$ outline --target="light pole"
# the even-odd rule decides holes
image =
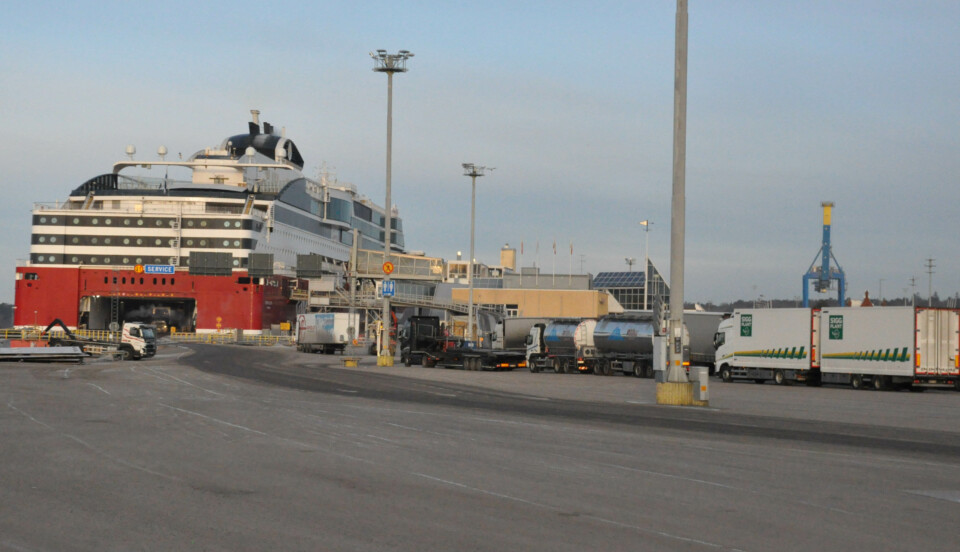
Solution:
[[[474,323],[474,270],[473,266],[474,260],[475,228],[475,202],[476,178],[481,177],[485,175],[485,171],[494,169],[476,165],[472,163],[463,163],[464,175],[471,177],[472,188],[471,201],[470,236],[470,253],[468,261],[468,282],[469,290],[467,338],[472,341],[475,340]]]
[[[628,272],[632,272],[632,267],[634,263],[635,265],[636,259],[636,258],[631,257],[627,257],[626,256],[625,261],[628,266]]]
[[[386,50],[380,50],[369,53],[374,62],[374,71],[386,73],[388,78],[387,125],[386,160],[386,189],[384,234],[384,266],[389,261],[391,250],[392,216],[391,181],[392,151],[392,102],[393,74],[399,72],[407,72],[406,61],[414,55],[406,50],[401,50],[396,54],[387,54]],[[393,366],[393,356],[390,352],[390,301],[388,296],[384,293],[381,320],[381,345],[378,357],[378,366]],[[385,273],[383,280],[384,284],[389,280],[389,275]]]
[[[643,271],[644,269],[644,291],[643,310],[648,310],[648,296],[649,294],[648,289],[649,279],[648,275],[649,259],[649,226],[653,223],[648,220],[642,220],[639,224],[644,227],[646,239],[645,240],[645,261]]]
[[[672,383],[688,383],[688,379],[683,365],[682,344],[683,329],[685,232],[685,178],[687,79],[688,15],[687,0],[677,0],[675,59],[675,88],[672,203],[671,216],[670,311],[668,366],[666,372],[666,381]]]

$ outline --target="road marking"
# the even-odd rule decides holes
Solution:
[[[192,383],[176,377],[170,374],[162,373],[162,377],[158,375],[156,377],[163,379],[167,378],[172,379],[180,383],[190,386],[194,387],[208,393],[220,396],[225,396],[225,394],[220,393],[210,390],[204,388]],[[153,368],[145,368],[149,371],[155,374],[156,372]]]
[[[960,503],[960,491],[942,490],[907,490],[905,492],[922,496],[943,500]]]
[[[359,392],[357,390],[341,389],[337,389],[337,391],[345,393],[350,393],[354,394]]]
[[[671,539],[717,549],[728,549],[724,545],[715,543],[646,528],[588,514],[581,514],[581,517],[599,522]],[[532,501],[521,498],[492,491],[469,486],[465,484],[440,478],[417,472],[410,472],[414,475],[444,484],[495,497],[517,502],[559,513],[564,512],[560,508],[546,504]],[[734,552],[742,552],[735,549]]]
[[[111,395],[111,393],[110,393],[101,387],[95,384],[87,382],[89,383],[86,384],[96,388],[104,393],[108,394],[106,395]]]

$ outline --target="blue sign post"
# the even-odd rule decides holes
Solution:
[[[385,297],[391,297],[395,296],[395,280],[386,280],[382,282],[382,295]]]

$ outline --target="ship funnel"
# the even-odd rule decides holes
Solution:
[[[260,122],[259,121],[259,117],[260,111],[255,109],[254,109],[250,111],[252,116],[253,123],[257,125],[259,127]]]

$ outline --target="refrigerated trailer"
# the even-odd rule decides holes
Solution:
[[[782,385],[796,380],[813,386],[825,383],[843,384],[858,388],[869,385],[876,389],[901,388],[928,385],[952,385],[960,391],[960,310],[917,307],[852,308],[838,307],[819,309],[746,309],[735,312],[720,324],[715,340],[717,372],[726,381],[745,379],[761,383],[770,380]]]

